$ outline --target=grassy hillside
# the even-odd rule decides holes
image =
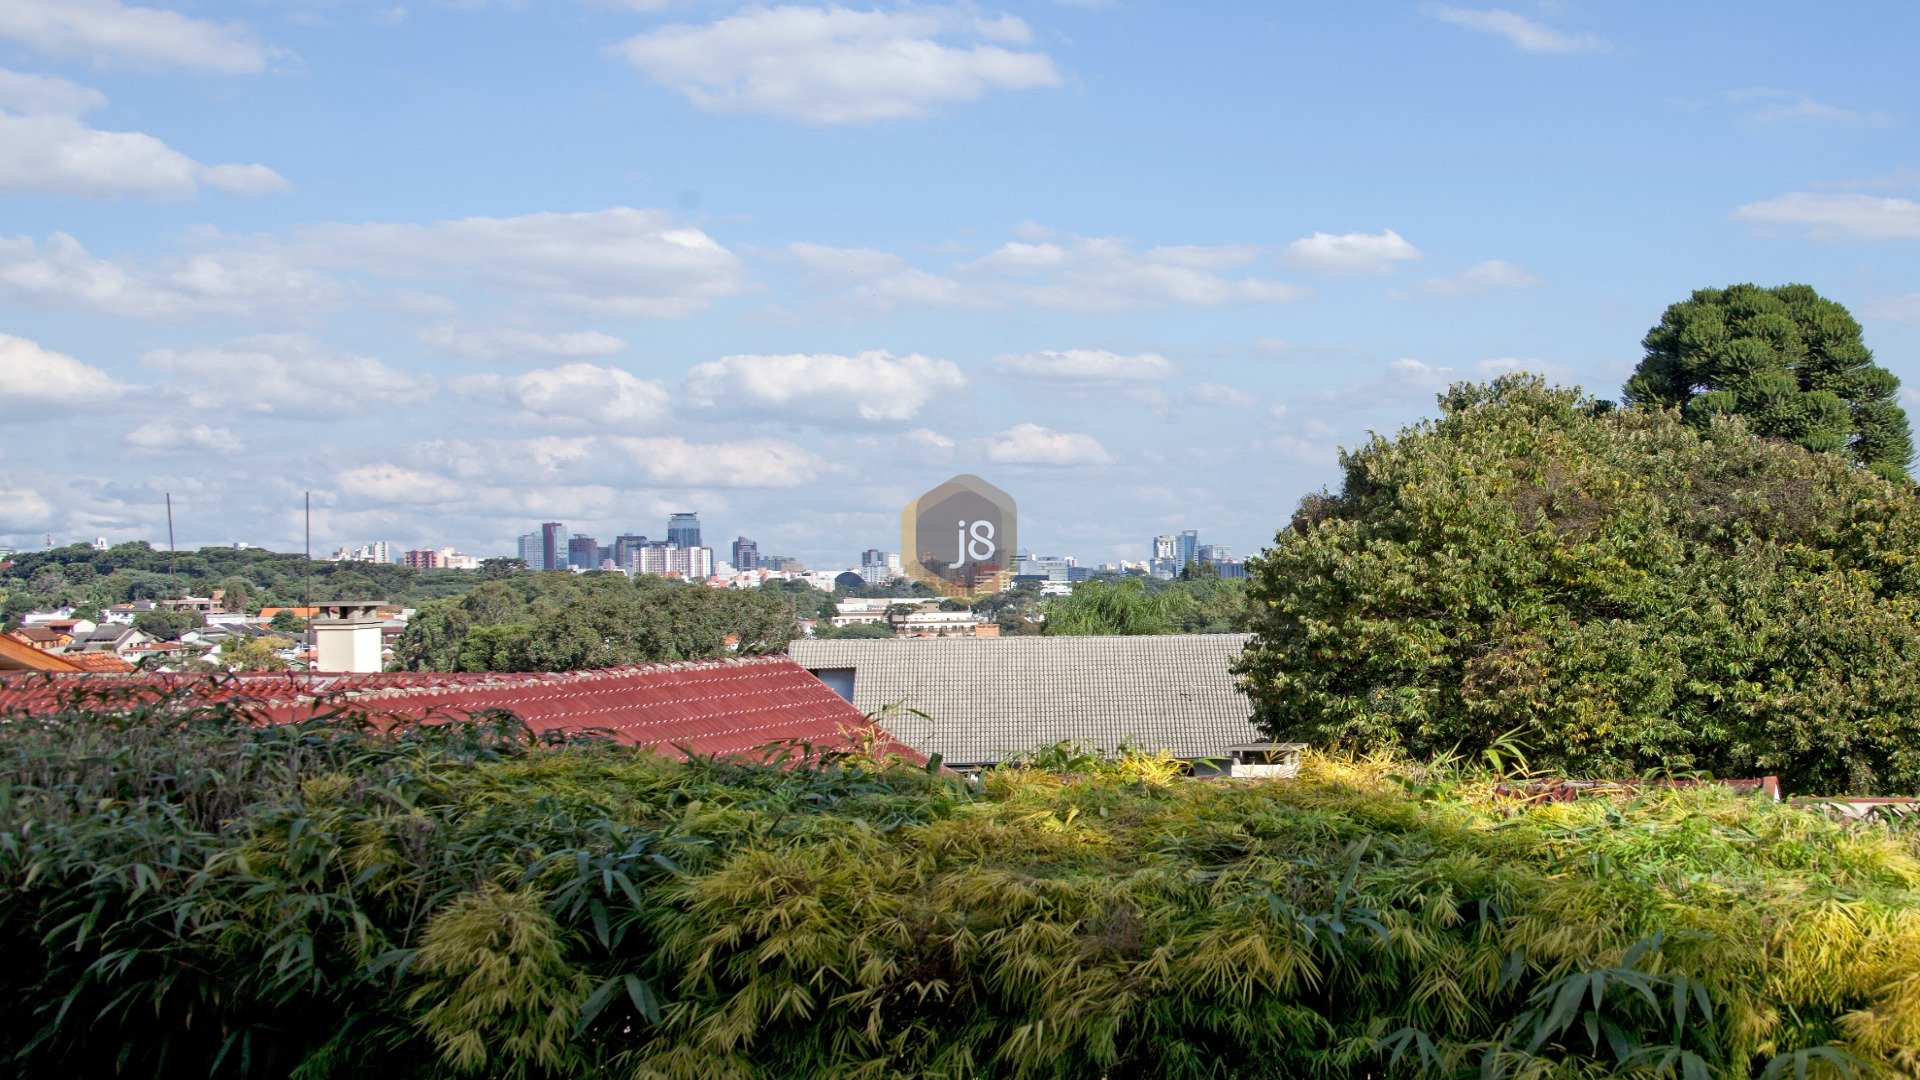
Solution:
[[[1405,769],[1391,761],[1310,758],[1299,781],[1251,784],[1178,780],[1167,762],[1141,756],[1065,774],[1029,768],[990,773],[977,787],[901,766],[843,757],[788,767],[668,760],[594,741],[532,746],[512,722],[374,735],[348,717],[299,727],[253,728],[232,714],[177,716],[78,714],[0,726],[0,990],[0,1047],[25,1074],[740,1077],[1679,1076],[1911,1075],[1920,1065],[1920,854],[1915,837],[1706,789],[1528,808],[1495,798],[1491,776]]]

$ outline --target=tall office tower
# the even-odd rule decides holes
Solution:
[[[574,568],[591,570],[599,567],[601,559],[599,544],[596,539],[581,533],[575,533],[567,543],[567,566]]]
[[[1171,534],[1161,534],[1154,537],[1151,544],[1151,554],[1148,563],[1148,572],[1155,577],[1169,578],[1175,575],[1180,568],[1176,563],[1176,537]]]
[[[1198,550],[1199,544],[1197,530],[1188,530],[1180,533],[1177,538],[1175,555],[1176,563],[1176,572],[1183,570],[1187,564],[1198,560],[1199,556]]]
[[[564,524],[559,522],[547,522],[541,526],[542,544],[542,561],[538,569],[546,570],[566,569],[567,547],[567,539]]]
[[[702,547],[698,512],[682,512],[672,514],[669,522],[667,542],[683,549]]]
[[[634,552],[648,543],[646,536],[634,534],[622,534],[617,536],[612,548],[611,557],[617,567],[624,569],[629,567]]]
[[[895,554],[876,549],[868,549],[862,553],[858,574],[868,585],[885,585],[901,575],[899,557]]]
[[[1233,561],[1231,550],[1228,546],[1216,544],[1202,544],[1198,550],[1199,561],[1206,562],[1220,563]]]
[[[732,543],[732,563],[737,571],[750,571],[758,568],[759,560],[756,541],[741,536]]]
[[[542,545],[542,535],[537,531],[532,533],[521,535],[518,539],[517,551],[518,557],[529,569],[538,570],[543,568]]]

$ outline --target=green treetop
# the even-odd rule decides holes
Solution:
[[[1740,414],[1756,434],[1785,439],[1810,450],[1838,453],[1891,479],[1903,478],[1914,453],[1907,417],[1897,403],[1899,379],[1877,364],[1862,339],[1862,329],[1845,308],[1802,284],[1767,288],[1742,284],[1694,291],[1690,299],[1670,306],[1642,343],[1647,353],[1624,389],[1629,404],[1676,407],[1702,431],[1715,415]]]

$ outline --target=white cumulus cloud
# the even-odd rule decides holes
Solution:
[[[186,196],[203,185],[241,195],[256,195],[286,188],[286,180],[263,165],[204,166],[145,133],[105,131],[93,128],[77,117],[62,115],[17,115],[0,112],[0,193],[38,192],[96,197],[133,196]]]
[[[784,440],[764,438],[694,442],[678,436],[600,435],[550,436],[534,438],[434,442],[414,445],[409,458],[469,482],[514,485],[517,491],[536,491],[555,486],[617,486],[628,489],[643,485],[677,489],[764,488],[796,488],[815,482],[829,467],[816,453]]]
[[[44,243],[29,237],[0,237],[0,298],[38,305],[86,310],[115,316],[168,319],[210,314],[248,315],[269,312],[320,310],[337,304],[343,292],[338,284],[321,275],[266,253],[236,250],[204,253],[152,262],[98,258],[70,235],[55,232]]]
[[[1257,407],[1260,399],[1254,394],[1239,388],[1217,383],[1203,382],[1192,385],[1187,392],[1189,399],[1199,404],[1238,409],[1251,409]]]
[[[259,43],[244,26],[209,22],[164,9],[128,5],[117,0],[0,0],[0,37],[17,41],[51,57],[143,68],[171,66],[235,74],[259,72],[276,52]]]
[[[338,492],[352,500],[389,504],[435,505],[457,502],[467,493],[465,487],[444,476],[389,463],[383,462],[353,467],[345,470],[336,477]]]
[[[0,419],[35,419],[51,410],[99,407],[119,399],[130,389],[103,371],[25,338],[0,333]]]
[[[1816,239],[1920,239],[1920,202],[1903,198],[1876,196],[1855,193],[1831,194],[1797,192],[1740,206],[1732,212],[1735,219],[1767,225],[1803,225]]]
[[[129,431],[121,441],[135,452],[147,454],[234,454],[244,449],[242,442],[229,428],[166,420],[156,420]]]
[[[855,307],[889,311],[906,305],[960,306],[983,303],[985,298],[969,295],[962,283],[952,278],[910,266],[902,256],[867,248],[849,249],[804,242],[791,244],[787,249],[790,256],[808,269],[807,285],[841,294],[842,299]]]
[[[1064,466],[1102,465],[1110,462],[1111,458],[1104,446],[1092,436],[1084,433],[1061,432],[1034,423],[1022,423],[996,433],[988,440],[987,455],[992,462],[1009,465]]]
[[[0,193],[38,192],[96,197],[140,196],[180,198],[206,186],[242,195],[257,195],[287,187],[285,179],[263,165],[203,165],[147,133],[98,130],[81,119],[81,114],[104,105],[106,99],[96,91],[64,79],[0,70]]]
[[[1288,244],[1282,256],[1297,268],[1311,272],[1332,275],[1384,274],[1392,271],[1398,262],[1422,259],[1424,254],[1393,230],[1387,229],[1377,234],[1357,233],[1334,234],[1319,232]]]
[[[1069,384],[1128,383],[1133,384],[1158,382],[1172,377],[1177,371],[1175,364],[1154,352],[1125,355],[1097,349],[1052,350],[1004,355],[996,359],[995,366],[1000,372],[1014,377]]]
[[[1009,47],[1029,44],[1032,34],[1022,21],[1011,16],[985,18],[967,8],[918,7],[865,11],[833,6],[752,7],[706,25],[674,24],[628,39],[616,50],[637,69],[710,111],[768,113],[816,124],[844,124],[924,116],[940,104],[978,99],[990,91],[1057,86],[1063,79],[1045,52]]]
[[[688,374],[685,389],[687,400],[694,405],[767,413],[791,419],[821,421],[906,422],[915,418],[941,395],[961,390],[967,383],[959,369],[949,361],[916,354],[897,356],[882,349],[850,355],[824,354],[734,355],[694,366]]]
[[[1116,314],[1157,307],[1292,303],[1312,295],[1308,289],[1256,276],[1237,276],[1233,271],[1260,258],[1260,249],[1250,245],[1181,245],[1141,248],[1121,238],[1045,237],[1008,242],[978,258],[954,263],[937,271],[910,265],[904,257],[888,252],[810,244],[790,244],[786,254],[809,269],[802,285],[827,294],[835,306],[886,311],[909,306],[993,308],[1032,307],[1082,314]],[[1036,226],[1023,231],[1042,234]]]
[[[1502,289],[1518,289],[1529,288],[1539,284],[1540,279],[1526,268],[1513,263],[1496,260],[1490,260],[1476,265],[1456,275],[1430,278],[1422,282],[1419,287],[1422,292],[1440,296],[1461,296],[1474,295]]]
[[[1233,278],[1225,272],[1258,258],[1258,250],[1244,245],[1198,246],[1168,246],[1140,249],[1121,239],[1076,237],[1062,241],[1010,242],[963,268],[981,279],[981,287],[1001,301],[1079,313],[1110,314],[1152,307],[1290,303],[1310,294],[1294,285],[1251,277]]]
[[[22,114],[77,114],[103,107],[107,102],[106,96],[99,91],[60,77],[0,69],[0,109]]]
[[[472,397],[496,401],[518,410],[523,421],[602,426],[636,426],[654,423],[668,414],[672,397],[661,383],[642,379],[624,370],[579,361],[510,377],[484,376],[464,381],[462,389]]]
[[[323,411],[366,409],[415,403],[433,395],[435,387],[430,378],[402,372],[375,358],[328,350],[306,335],[286,334],[246,338],[217,347],[183,350],[162,349],[146,353],[142,363],[165,377],[161,388],[183,397],[189,407],[310,418]]]
[[[379,276],[454,275],[501,294],[628,317],[675,317],[689,314],[750,287],[741,259],[706,233],[661,211],[619,207],[575,214],[544,212],[509,218],[476,217],[429,224],[384,223],[319,225],[298,231],[293,246],[311,259],[352,267]]]
[[[1425,4],[1420,10],[1431,18],[1470,30],[1500,37],[1520,51],[1538,54],[1598,52],[1609,52],[1613,46],[1603,38],[1587,32],[1574,33],[1560,30],[1518,13],[1503,9],[1471,9],[1441,4]]]
[[[627,349],[627,342],[613,335],[591,331],[548,333],[507,328],[491,329],[464,329],[448,324],[440,324],[421,330],[418,339],[438,352],[481,361],[495,361],[529,357],[545,359],[598,358],[614,355]]]

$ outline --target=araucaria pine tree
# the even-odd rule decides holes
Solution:
[[[1629,404],[1678,407],[1701,429],[1717,414],[1738,413],[1757,434],[1786,439],[1810,450],[1837,453],[1888,478],[1903,478],[1915,452],[1907,418],[1897,402],[1899,379],[1875,363],[1858,324],[1844,306],[1824,298],[1809,286],[1795,284],[1769,288],[1743,284],[1696,290],[1689,300],[1671,305],[1643,341],[1646,353],[1624,391]]]

